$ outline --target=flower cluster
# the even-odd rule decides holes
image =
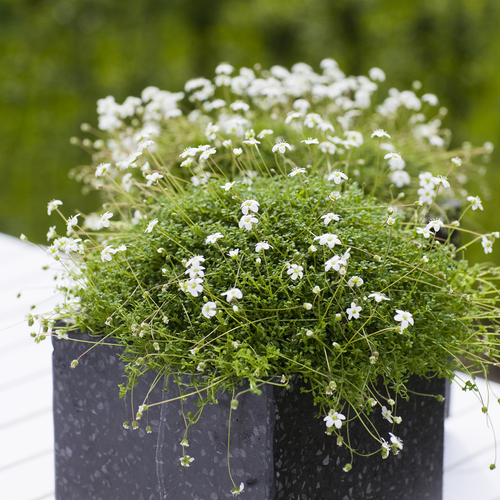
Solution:
[[[127,375],[131,381],[122,388],[123,396],[146,369],[161,370],[182,385],[181,373],[192,375],[202,406],[215,400],[217,389],[237,393],[240,383],[247,382],[254,393],[265,382],[287,385],[292,376],[308,383],[330,436],[336,434],[339,446],[354,415],[367,422],[377,406],[390,424],[402,423],[402,417],[391,415],[398,397],[407,396],[403,381],[413,373],[453,378],[462,357],[481,367],[498,361],[496,331],[499,315],[495,302],[497,270],[457,259],[477,240],[489,254],[498,233],[479,234],[466,229],[477,238],[463,243],[455,238],[467,220],[465,212],[483,209],[480,197],[467,193],[465,174],[459,169],[487,153],[491,147],[448,151],[440,120],[427,118],[424,111],[438,104],[436,96],[392,89],[383,103],[372,102],[379,82],[386,80],[383,71],[374,67],[367,76],[347,77],[332,59],[321,62],[321,75],[302,62],[289,70],[279,66],[258,73],[248,68],[235,69],[227,63],[218,66],[213,81],[201,77],[187,82],[183,93],[169,93],[150,86],[137,98],[128,98],[120,106],[111,96],[98,102],[99,128],[106,138],[94,141],[93,165],[82,169],[81,178],[104,194],[106,203],[97,214],[64,216],[60,199],[49,202],[48,212],[63,215],[65,236],[60,238],[54,225],[46,236],[54,241],[47,251],[67,264],[75,285],[64,289],[67,300],[53,317],[71,318],[77,326],[112,335],[127,347]],[[390,438],[376,437],[384,458],[403,449],[403,441],[390,433]],[[447,212],[446,201],[452,199],[462,205],[462,217]],[[382,394],[375,385],[383,377],[391,394]],[[187,468],[194,459],[184,453],[180,463]],[[244,490],[233,483],[233,496]],[[230,407],[238,409],[237,394]],[[488,348],[492,361],[483,360]]]

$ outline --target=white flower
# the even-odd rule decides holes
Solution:
[[[200,264],[201,263],[205,261],[205,258],[202,256],[194,256],[187,261],[185,265],[186,267],[195,266],[199,266]]]
[[[263,139],[274,133],[273,130],[267,129],[263,129],[257,136],[257,138],[262,139]]]
[[[197,297],[199,294],[203,292],[203,279],[201,278],[193,278],[187,281],[187,290],[193,297]]]
[[[307,310],[311,310],[313,306],[312,305],[311,303],[307,303],[307,302],[303,304],[303,307]]]
[[[250,109],[250,106],[246,103],[242,101],[238,100],[229,105],[231,106],[229,107],[235,111],[241,110],[246,112],[247,111]]]
[[[335,184],[339,184],[344,181],[342,180],[347,180],[348,178],[346,174],[340,171],[337,170],[328,175],[328,180],[333,180]]]
[[[104,175],[108,171],[111,166],[111,164],[109,163],[100,163],[96,168],[95,177],[99,177]]]
[[[384,82],[386,78],[384,71],[377,67],[374,67],[370,69],[368,73],[371,80],[376,81]]]
[[[194,460],[195,459],[189,456],[190,455],[186,455],[180,458],[179,459],[183,467],[190,467],[190,462],[191,464]]]
[[[230,303],[234,300],[239,299],[241,299],[243,295],[240,289],[235,287],[225,292],[221,293],[222,296],[226,296],[226,299],[228,303]]]
[[[336,429],[341,429],[343,422],[341,422],[347,418],[344,415],[334,411],[335,410],[330,410],[328,414],[324,417],[324,421],[326,422],[327,429],[335,425]]]
[[[185,273],[185,274],[189,274],[190,279],[191,278],[202,277],[204,276],[204,271],[205,267],[201,266],[198,262],[190,266]]]
[[[238,255],[239,251],[238,247],[237,249],[233,250],[231,250],[228,254],[229,257],[233,259],[236,259]]]
[[[334,144],[330,142],[326,141],[323,142],[319,144],[319,149],[320,149],[322,153],[327,153],[331,155],[335,154],[337,150],[337,146]]]
[[[183,161],[180,165],[182,167],[189,167],[193,164],[194,160],[192,157],[188,157],[187,159]]]
[[[244,483],[242,482],[239,487],[236,487],[231,490],[232,495],[234,496],[238,496],[244,489]]]
[[[148,223],[148,225],[145,231],[143,232],[147,233],[151,233],[152,232],[154,227],[157,225],[158,221],[158,219],[156,218],[154,219]]]
[[[236,182],[229,182],[224,185],[220,187],[226,191],[229,191],[235,183]]]
[[[346,309],[346,311],[348,315],[348,320],[351,320],[352,318],[357,319],[359,318],[359,313],[361,312],[362,308],[361,306],[357,306],[355,302],[351,302],[351,307]]]
[[[479,208],[482,212],[483,208],[482,203],[480,198],[478,196],[474,197],[475,196],[471,196],[467,197],[467,199],[470,203],[471,201],[471,206],[472,210],[476,210]]]
[[[358,288],[362,286],[364,282],[363,279],[357,276],[352,276],[349,280],[347,284],[352,288],[355,286],[359,287]]]
[[[258,143],[259,144],[261,143],[254,138],[250,138],[250,139],[243,141],[244,144],[253,145],[257,147]]]
[[[289,112],[285,120],[285,124],[289,124],[290,123],[294,120],[298,118],[302,117],[302,114],[298,112]]]
[[[289,177],[293,177],[299,174],[301,174],[306,173],[306,169],[304,168],[295,167],[288,175]]]
[[[389,298],[385,296],[385,294],[377,292],[374,292],[367,297],[372,298],[374,298],[377,303],[379,303],[383,300],[390,300]]]
[[[409,175],[406,171],[402,170],[395,170],[391,175],[391,182],[395,184],[397,186],[396,187],[400,188],[411,183],[411,179]]]
[[[424,228],[417,228],[416,232],[421,235],[425,238],[428,238],[432,235],[427,227]]]
[[[314,253],[317,251],[317,247],[313,245],[310,245],[308,249],[309,252]]]
[[[340,216],[333,213],[328,213],[325,215],[321,216],[321,219],[324,219],[324,224],[327,225],[333,220],[335,221],[339,221],[340,217]]]
[[[213,234],[206,237],[206,243],[214,244],[217,240],[224,237],[221,232],[217,232]]]
[[[48,231],[46,237],[47,235],[47,241],[49,241],[54,238],[56,237],[56,226],[51,226]]]
[[[57,206],[59,206],[63,204],[63,202],[59,200],[53,200],[48,203],[47,210],[48,215],[51,215],[52,211],[53,211],[57,209]]]
[[[234,71],[234,67],[228,63],[221,63],[215,68],[215,72],[218,76],[220,74],[229,75]]]
[[[331,269],[333,269],[338,272],[347,265],[347,261],[345,260],[341,257],[337,255],[334,255],[334,256],[325,262],[325,272],[327,272]],[[341,274],[345,274],[345,271],[344,273]]]
[[[102,227],[109,227],[110,223],[109,220],[112,216],[113,218],[113,213],[107,212],[105,213],[99,217],[98,225],[97,229],[99,229]]]
[[[493,241],[488,238],[485,236],[483,236],[481,241],[482,247],[483,245],[484,253],[487,254],[492,253],[492,249]]]
[[[151,186],[153,184],[157,184],[158,180],[164,177],[160,174],[156,172],[154,172],[154,173],[146,175],[146,179],[148,180],[147,185],[147,186]]]
[[[244,227],[247,230],[251,230],[253,226],[252,225],[252,224],[256,224],[258,223],[258,219],[251,214],[247,215],[243,215],[240,220],[239,223],[239,227],[242,228]]]
[[[297,278],[302,279],[303,275],[303,267],[299,265],[295,264],[291,264],[287,271],[287,272],[290,276],[292,280],[296,280]]]
[[[315,144],[319,144],[319,142],[317,138],[308,138],[306,139],[301,141],[301,142],[306,144],[309,145]]]
[[[229,148],[231,147],[232,143],[231,139],[227,139],[222,142],[222,144],[224,147]]]
[[[316,285],[317,286],[313,287],[312,291],[314,292],[312,293],[319,294],[321,291],[320,287]]]
[[[381,411],[383,418],[387,420],[391,423],[393,422],[393,417],[390,409],[389,411],[385,406],[382,406]]]
[[[330,249],[332,248],[337,244],[341,244],[340,240],[339,239],[336,234],[325,233],[325,234],[315,237],[314,240],[319,240],[319,244],[323,246],[327,244]]]
[[[69,236],[72,230],[72,227],[76,225],[78,225],[78,220],[79,214],[77,214],[77,215],[69,217],[66,222],[67,224],[67,235]]]
[[[433,219],[427,224],[426,229],[428,230],[432,229],[437,233],[444,225],[443,221],[442,221],[439,219]]]
[[[211,155],[216,153],[216,149],[215,148],[212,148],[204,150],[200,156],[200,159],[205,160],[207,160]]]
[[[392,152],[385,155],[384,158],[389,160],[389,165],[391,170],[402,170],[405,166],[406,165],[400,154],[393,152]]]
[[[113,260],[112,259],[112,255],[113,255],[119,251],[111,246],[106,246],[101,252],[101,260],[104,262]]]
[[[288,148],[289,151],[291,148],[290,144],[284,141],[279,141],[281,142],[278,142],[273,146],[272,151],[274,154],[277,150],[278,151],[282,154],[284,154]]]
[[[377,129],[372,133],[371,138],[377,137],[379,138],[386,137],[390,139],[391,138],[389,134],[383,130],[381,129]]]
[[[450,183],[448,181],[446,177],[439,175],[437,176],[432,178],[432,182],[437,186],[440,185],[444,187],[442,188],[448,188],[450,187]]]
[[[389,432],[390,436],[391,436],[390,440],[397,449],[402,450],[403,448],[403,441],[398,437],[393,434],[394,433]]]
[[[260,203],[255,200],[247,200],[243,202],[241,206],[241,210],[244,215],[247,215],[249,212],[249,210],[256,213],[260,210],[259,209]]]
[[[396,315],[394,316],[394,320],[400,322],[401,322],[401,329],[405,329],[410,325],[408,324],[414,325],[414,321],[411,313],[404,311],[400,310],[396,310]]]
[[[438,99],[436,95],[428,93],[425,93],[421,98],[422,102],[426,102],[431,106],[436,106],[438,103]]]
[[[267,250],[274,247],[268,243],[266,242],[260,242],[255,245],[255,250],[256,252],[260,252],[262,250]]]
[[[461,166],[462,162],[461,158],[457,157],[455,157],[451,159],[451,162],[456,166]]]
[[[183,154],[182,152],[179,156],[182,158],[189,157],[193,157],[199,152],[199,148],[191,147],[189,147],[184,149]]]
[[[243,152],[244,151],[240,148],[234,148],[233,151],[234,156],[237,157],[241,156]]]
[[[216,313],[216,303],[214,302],[206,302],[202,308],[202,313],[204,317],[209,318],[213,317]]]
[[[329,194],[329,199],[333,201],[335,201],[341,198],[342,196],[340,192],[338,191],[334,191]]]

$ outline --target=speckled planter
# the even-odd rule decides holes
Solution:
[[[122,366],[116,355],[116,348],[102,347],[94,349],[83,358],[75,371],[69,368],[70,362],[87,348],[88,344],[55,339],[53,356],[56,489],[56,500],[220,500],[232,497],[227,465],[227,432],[230,397],[221,393],[219,404],[206,407],[199,422],[190,429],[188,454],[195,458],[190,468],[181,467],[179,460],[183,453],[179,444],[185,431],[179,404],[171,403],[153,408],[145,414],[138,430],[124,430],[122,422],[131,419],[131,410],[118,396],[117,385],[123,381]],[[336,447],[335,438],[326,436],[324,421],[314,418],[316,412],[309,395],[300,393],[297,386],[288,391],[278,387],[266,386],[261,396],[245,393],[233,417],[231,426],[230,467],[236,484],[245,483],[242,500],[357,500],[361,499],[440,500],[442,496],[444,405],[431,398],[412,396],[410,402],[401,402],[397,413],[403,416],[403,423],[397,427],[397,435],[404,440],[404,451],[383,461],[379,453],[369,458],[355,457],[350,473],[342,472],[342,466],[351,460],[348,449]],[[352,445],[363,453],[375,451],[378,447],[359,423],[349,426]],[[431,381],[415,378],[410,381],[411,390],[420,393],[444,393],[445,381],[436,379]],[[150,375],[135,390],[134,402],[141,402],[154,375]],[[378,428],[390,432],[393,427],[376,413],[374,421]],[[173,386],[168,395],[156,389],[150,399],[155,402],[173,396]],[[149,423],[154,431],[147,435],[144,429]],[[86,335],[77,334],[84,341]]]

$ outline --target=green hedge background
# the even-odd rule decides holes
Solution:
[[[68,178],[69,168],[88,162],[87,154],[68,143],[71,136],[82,135],[79,127],[82,122],[96,123],[96,100],[112,93],[120,103],[129,95],[138,95],[146,85],[155,85],[172,91],[181,90],[186,79],[198,76],[212,77],[217,63],[227,61],[236,66],[261,64],[266,68],[276,63],[287,67],[301,60],[316,67],[324,57],[334,57],[347,74],[365,74],[373,66],[381,67],[387,73],[389,85],[409,89],[413,80],[421,80],[426,92],[435,93],[449,110],[445,125],[453,130],[453,146],[468,140],[479,146],[487,140],[500,145],[500,2],[495,0],[326,0],[3,0],[0,4],[0,231],[18,236],[23,231],[32,241],[43,242],[50,220],[46,214],[46,203],[53,198],[62,198],[68,211],[72,208],[87,212],[97,208],[98,200],[93,196],[82,196],[81,185]],[[497,149],[490,165],[487,179],[492,195],[485,203],[485,212],[476,216],[477,227],[488,231],[500,229],[500,199],[495,188],[500,185],[500,155]],[[468,255],[472,260],[485,258],[478,244]],[[500,264],[500,247],[498,243],[492,258]],[[487,193],[473,192],[485,198]]]

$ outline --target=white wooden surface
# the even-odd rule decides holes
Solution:
[[[36,312],[47,310],[56,303],[52,270],[44,271],[40,268],[46,264],[54,267],[55,262],[35,247],[0,233],[0,500],[54,500],[53,431],[51,409],[52,405],[51,346],[49,339],[37,346],[29,335],[31,330],[23,320],[31,305],[37,304]],[[497,470],[489,471],[489,464],[494,461],[494,437],[473,394],[463,392],[453,384],[451,398],[451,413],[445,425],[445,453],[444,500],[500,500],[500,459]],[[500,384],[492,384],[496,394],[492,399],[490,418],[496,423],[497,445],[500,449],[500,404],[494,402],[500,397]],[[477,384],[486,395],[484,383],[478,380]]]

